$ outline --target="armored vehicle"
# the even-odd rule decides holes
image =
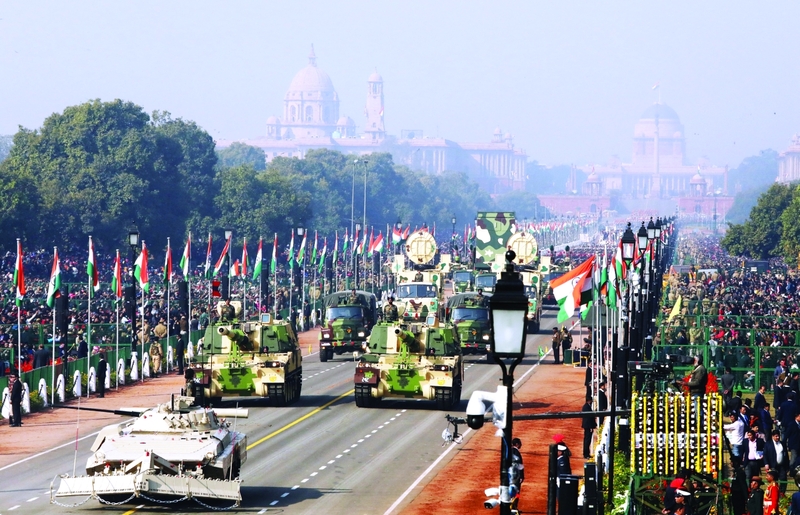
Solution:
[[[407,321],[416,320],[423,321],[429,314],[437,314],[444,294],[444,277],[450,270],[450,255],[440,255],[434,237],[426,230],[419,230],[410,235],[404,246],[406,257],[413,267],[409,269],[405,268],[405,258],[396,255],[394,268],[397,272],[398,284],[395,301],[399,316]]]
[[[356,369],[354,377],[355,399],[358,407],[374,407],[382,398],[423,399],[435,401],[437,409],[451,409],[459,403],[461,394],[463,377],[463,358],[460,347],[456,342],[452,328],[438,324],[436,316],[430,316],[425,321],[406,324],[381,322],[374,327]]]
[[[274,406],[284,406],[298,400],[301,394],[302,376],[302,357],[296,334],[288,321],[274,320],[270,314],[261,314],[259,320],[218,324],[209,326],[199,344],[200,348],[194,368],[198,384],[196,388],[201,388],[206,399],[217,403],[222,397],[251,396],[268,397]]]
[[[110,412],[136,418],[117,424],[107,426],[99,432],[91,448],[92,454],[86,462],[86,476],[74,477],[62,477],[56,491],[51,484],[51,503],[56,503],[56,498],[74,496],[87,496],[107,502],[127,496],[169,504],[182,499],[206,500],[211,499],[233,500],[237,507],[241,499],[239,473],[247,458],[247,438],[244,433],[235,431],[235,417],[247,418],[247,409],[207,409],[193,404],[193,397],[173,397],[172,401],[153,408],[124,408],[120,410],[88,409],[92,411]]]
[[[462,293],[451,296],[447,303],[447,316],[454,329],[454,335],[461,348],[463,354],[484,354],[490,351],[493,341],[489,317],[488,301],[490,296],[480,296],[476,293]]]
[[[334,354],[340,355],[346,352],[352,352],[361,349],[377,319],[376,298],[374,294],[364,291],[339,291],[326,296],[324,300],[324,323],[319,335],[320,355],[320,361],[325,362],[333,358]]]
[[[526,329],[526,333],[533,334],[539,332],[541,315],[543,291],[543,281],[547,268],[539,261],[537,241],[531,234],[519,232],[511,236],[508,242],[508,247],[516,253],[515,266],[520,273],[529,302]]]

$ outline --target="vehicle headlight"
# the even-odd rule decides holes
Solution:
[[[331,337],[331,333],[328,331],[323,331],[322,334],[323,338],[329,338]]]
[[[488,334],[484,334],[482,338],[487,341],[491,338],[490,337]]]
[[[366,334],[362,331],[360,332],[358,332],[358,336],[360,337],[364,337],[365,335]]]

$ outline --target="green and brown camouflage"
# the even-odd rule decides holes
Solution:
[[[456,340],[461,347],[463,354],[485,354],[490,351],[493,344],[493,340],[489,316],[488,302],[491,295],[485,295],[482,300],[476,293],[464,293],[451,296],[448,300],[447,307],[448,320],[453,327]]]
[[[515,252],[515,266],[522,280],[528,300],[528,307],[526,331],[531,334],[537,333],[540,327],[541,309],[544,279],[546,275],[544,261],[539,257],[537,241],[532,235],[522,232],[518,232],[511,237],[508,244],[509,248]],[[549,256],[547,262],[549,266]]]
[[[381,322],[374,327],[368,341],[365,354],[361,356],[354,377],[356,404],[360,407],[374,407],[382,398],[422,399],[435,401],[438,409],[451,409],[460,402],[463,377],[463,358],[460,347],[455,340],[454,333],[451,327],[438,324],[433,316],[425,323],[393,323]]]
[[[515,212],[478,212],[476,220],[476,233],[475,237],[476,259],[475,268],[491,269],[495,262],[503,263],[509,240],[514,233],[515,227]]]
[[[193,366],[197,380],[202,385],[205,397],[215,402],[224,397],[252,396],[267,397],[274,405],[283,406],[297,401],[300,397],[302,381],[302,355],[296,335],[288,321],[275,320],[268,314],[262,314],[260,320],[210,325],[199,343],[197,361]]]
[[[407,322],[416,321],[418,322],[426,320],[429,315],[437,315],[441,304],[441,290],[434,283],[422,282],[413,282],[398,285],[395,297],[395,304],[398,310],[398,315],[402,320]]]
[[[347,352],[360,351],[377,319],[377,301],[375,295],[369,292],[358,290],[353,300],[352,291],[341,291],[333,293],[325,297],[324,304],[323,326],[319,333],[320,355],[320,360],[325,363],[335,355],[340,355]]]
[[[475,287],[475,276],[473,271],[465,268],[461,268],[452,270],[452,277],[453,293],[461,293],[474,291]]]

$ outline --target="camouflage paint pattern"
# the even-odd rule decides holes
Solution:
[[[463,354],[483,354],[489,351],[493,342],[491,327],[489,319],[488,304],[491,295],[485,295],[482,307],[476,299],[477,293],[468,292],[451,296],[448,300],[447,309],[449,320],[453,327],[456,340],[460,345]]]
[[[375,323],[377,312],[375,295],[369,292],[357,291],[358,303],[353,304],[350,300],[350,291],[340,291],[327,296],[324,301],[326,313],[328,309],[335,307],[358,307],[362,309],[363,317],[359,318],[338,318],[325,321],[319,335],[320,347],[332,347],[339,351],[347,351],[360,350],[369,333],[369,327]]]
[[[476,267],[491,268],[493,263],[499,259],[503,259],[506,251],[509,240],[514,233],[515,227],[515,212],[478,212],[476,222],[476,235],[475,239],[476,253]]]

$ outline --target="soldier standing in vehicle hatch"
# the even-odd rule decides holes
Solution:
[[[387,303],[384,307],[384,320],[387,322],[393,322],[397,321],[398,317],[398,313],[397,306],[393,304],[394,298],[389,296]]]
[[[350,294],[349,296],[348,303],[352,305],[354,305],[359,304],[359,300],[358,295],[355,289],[353,289]]]

